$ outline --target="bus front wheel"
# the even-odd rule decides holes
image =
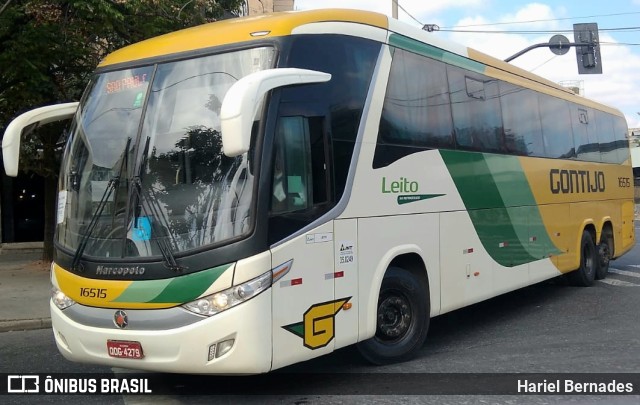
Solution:
[[[569,280],[573,286],[591,286],[594,282],[598,265],[598,257],[593,237],[589,231],[585,230],[582,235],[581,244],[580,261],[580,265],[579,269],[568,274]]]
[[[377,309],[377,323],[375,336],[357,344],[358,349],[365,359],[374,364],[381,365],[404,361],[412,358],[422,346],[426,338],[429,324],[430,310],[429,295],[428,290],[413,273],[398,267],[390,267],[385,274],[379,295]]]

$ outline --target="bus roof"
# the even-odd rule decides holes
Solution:
[[[302,12],[284,12],[224,20],[181,30],[153,38],[125,47],[110,54],[100,63],[99,67],[158,57],[173,54],[203,49],[235,43],[274,37],[290,35],[295,28],[308,24],[322,22],[347,22],[363,24],[381,28],[386,30],[388,26],[388,17],[377,13],[365,11],[340,9],[322,9]]]
[[[474,64],[481,67],[480,72],[491,77],[527,87],[617,115],[624,116],[620,111],[577,95],[556,83],[476,50],[443,39],[433,34],[381,14],[367,11],[342,9],[321,9],[317,10],[284,12],[224,20],[177,31],[153,38],[125,47],[110,54],[99,64],[98,68],[106,68],[135,61],[150,60],[164,56],[197,51],[230,44],[290,35],[296,32],[305,32],[300,27],[321,23],[350,23],[377,28],[389,34],[398,34],[419,45],[423,44],[445,52],[444,61],[450,63],[450,55],[466,61],[464,65]]]

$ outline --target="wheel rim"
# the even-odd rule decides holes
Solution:
[[[403,294],[394,292],[386,295],[379,302],[377,316],[377,328],[376,337],[384,341],[395,341],[402,338],[410,329],[412,322],[412,315],[410,303],[408,299]]]

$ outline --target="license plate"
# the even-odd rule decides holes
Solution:
[[[138,359],[142,359],[144,356],[141,344],[140,342],[132,341],[125,341],[107,340],[107,347],[108,355],[112,357],[123,358]]]

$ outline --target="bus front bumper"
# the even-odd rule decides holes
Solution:
[[[192,324],[174,329],[162,330],[137,330],[100,328],[83,325],[71,319],[50,301],[52,327],[57,347],[64,357],[73,361],[148,371],[179,373],[225,374],[256,374],[270,371],[272,356],[271,305],[271,288],[251,300],[225,311]],[[139,342],[144,357],[138,359],[113,357],[109,355],[107,341]],[[233,345],[229,351],[219,357],[209,360],[211,346],[234,339]]]

